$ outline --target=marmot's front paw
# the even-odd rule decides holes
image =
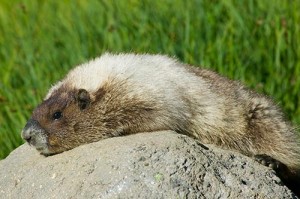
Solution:
[[[271,168],[277,172],[281,170],[281,169],[285,167],[285,165],[279,161],[273,158],[272,157],[265,154],[257,154],[259,155],[255,155],[254,158],[256,161],[263,165]]]

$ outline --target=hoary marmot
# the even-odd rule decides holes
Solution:
[[[204,143],[214,144],[227,149],[239,151],[243,154],[254,157],[263,164],[271,166],[278,171],[282,179],[288,181],[290,187],[299,186],[300,147],[295,130],[284,118],[282,111],[268,98],[244,87],[239,82],[230,80],[211,71],[189,66],[181,63],[174,59],[162,55],[110,54],[106,54],[102,56],[75,68],[69,72],[66,77],[51,88],[44,100],[33,112],[32,116],[22,131],[22,137],[44,155],[56,154],[83,144],[97,141],[106,138],[144,132],[164,130],[171,130],[194,137]]]

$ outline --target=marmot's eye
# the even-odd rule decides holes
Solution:
[[[61,118],[62,116],[62,112],[57,111],[57,113],[56,111],[53,115],[53,119],[56,120]]]

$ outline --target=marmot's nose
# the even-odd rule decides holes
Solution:
[[[30,143],[31,137],[31,135],[26,133],[22,132],[22,137],[26,142]]]
[[[22,131],[21,135],[23,139],[27,141],[29,143],[31,143],[33,139],[36,135],[40,126],[38,122],[36,120],[30,119],[26,124]]]

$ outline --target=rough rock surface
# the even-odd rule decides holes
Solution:
[[[209,145],[205,146],[189,137],[171,132],[166,130],[165,132],[145,133],[108,139],[95,143],[85,145],[57,155],[46,157],[39,155],[36,150],[25,144],[14,151],[4,160],[0,161],[0,198],[296,198],[281,182],[275,175],[273,171],[257,163],[251,159],[233,152],[225,151]]]

